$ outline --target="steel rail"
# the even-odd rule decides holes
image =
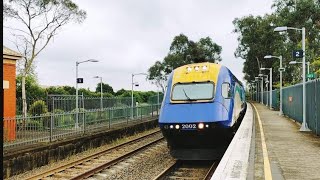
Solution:
[[[77,177],[70,178],[70,180],[75,180],[84,179],[89,177],[105,169],[109,168],[109,167],[118,163],[129,157],[146,148],[150,146],[155,144],[164,139],[164,137],[162,137],[143,146],[124,155],[108,162],[98,166],[98,167],[93,168],[83,173],[76,176]]]
[[[220,161],[220,160],[214,162],[213,163],[210,168],[205,177],[204,176],[204,180],[210,180],[218,165]]]
[[[143,136],[142,137],[134,138],[134,139],[127,142],[122,143],[118,145],[107,149],[89,156],[79,159],[58,167],[50,169],[46,171],[28,178],[25,179],[27,180],[35,180],[42,179],[46,177],[54,175],[54,174],[75,166],[83,163],[92,159],[94,159],[107,153],[110,151],[120,148],[129,144],[131,144],[154,135],[161,132],[158,130],[156,131],[151,133]]]
[[[179,169],[180,166],[183,165],[183,161],[179,160],[177,160],[172,163],[156,177],[152,180],[156,180],[167,179],[167,176],[171,173],[175,171],[175,169]],[[218,160],[213,162],[205,175],[204,174],[203,180],[207,180],[211,178],[211,177],[218,165],[220,161],[221,160]],[[178,177],[181,178],[193,178],[191,177]],[[193,170],[193,167],[188,168],[191,170]]]
[[[168,166],[167,167],[166,169],[161,172],[158,176],[153,179],[154,180],[158,180],[163,179],[166,175],[166,173],[167,175],[169,171],[170,172],[175,168],[178,166],[178,161],[175,161]]]

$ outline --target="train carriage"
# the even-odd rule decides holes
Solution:
[[[167,141],[170,152],[172,156],[178,159],[191,160],[216,159],[222,156],[233,136],[235,131],[239,125],[245,112],[246,107],[245,98],[245,92],[242,84],[231,72],[228,68],[219,64],[205,62],[207,63],[198,63],[182,66],[176,69],[170,74],[167,87],[161,109],[159,119],[159,125],[162,132]]]

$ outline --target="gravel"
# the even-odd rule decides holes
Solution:
[[[39,173],[47,171],[50,169],[52,169],[69,163],[80,159],[85,157],[105,150],[120,144],[145,135],[156,131],[160,129],[159,128],[155,128],[150,130],[142,132],[143,133],[138,133],[134,135],[117,139],[114,141],[112,143],[101,146],[100,147],[91,149],[75,155],[73,155],[63,160],[57,161],[59,162],[54,162],[45,166],[40,167],[24,173],[8,178],[10,180],[19,180],[27,178]]]
[[[137,179],[142,180],[144,179],[149,180],[154,178],[164,170],[171,164],[175,161],[170,155],[165,141],[162,142],[145,150],[134,156],[129,158],[114,166],[110,168],[105,170],[94,176],[89,178],[90,180],[97,179],[104,179],[108,180],[121,179]]]

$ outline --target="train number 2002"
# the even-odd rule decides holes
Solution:
[[[196,124],[182,124],[182,129],[196,129],[197,125],[196,127]]]

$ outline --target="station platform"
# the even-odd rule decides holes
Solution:
[[[247,112],[234,138],[230,144],[216,171],[211,179],[247,179],[252,180],[273,179],[277,180],[288,179],[295,179],[299,180],[304,179],[316,179],[320,180],[320,137],[311,132],[299,132],[300,124],[289,118],[283,116],[279,116],[279,111],[271,110],[264,105],[257,103],[248,103]]]
[[[252,179],[264,179],[264,169],[271,171],[272,177],[274,179],[320,179],[320,137],[311,132],[300,132],[299,130],[301,125],[293,120],[279,115],[279,111],[274,111],[270,110],[264,105],[257,103],[253,103],[254,109],[257,109],[254,123],[255,125],[255,146],[254,167],[252,166],[253,173],[252,174]],[[265,167],[262,149],[261,132],[259,125],[259,116],[261,121],[266,143],[268,158],[270,163],[269,167]]]

